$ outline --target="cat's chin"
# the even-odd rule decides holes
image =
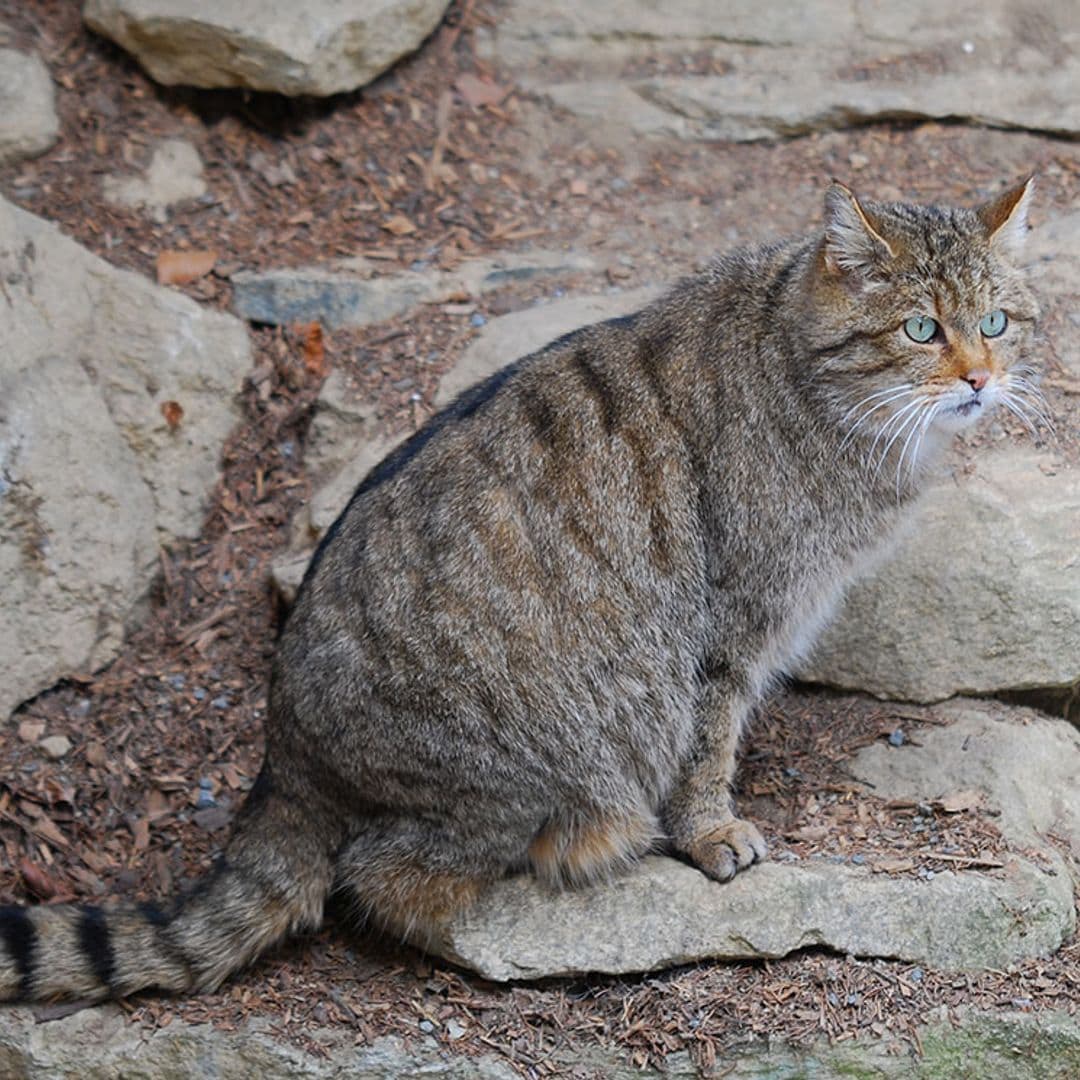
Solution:
[[[951,432],[958,432],[969,428],[993,411],[996,401],[996,394],[977,397],[971,396],[943,406],[934,417],[933,426],[939,430]]]

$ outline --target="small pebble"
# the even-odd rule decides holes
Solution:
[[[295,453],[295,443],[291,440],[285,440],[279,444],[279,450],[286,459],[291,459]]]
[[[200,790],[197,797],[196,805],[196,809],[200,810],[212,808],[217,805],[216,801],[211,793],[205,790]]]
[[[833,1006],[839,1006],[839,999],[835,992],[829,991],[827,995],[827,999],[829,1004]]]
[[[622,177],[615,177],[611,182],[610,186],[613,191],[618,192],[625,191],[630,186],[629,181]]]
[[[924,976],[923,968],[919,967],[915,967],[909,974],[910,980],[917,983],[922,981]]]
[[[486,316],[479,312],[474,312],[470,317],[470,324],[474,327],[481,327],[485,325],[487,321]]]
[[[77,702],[73,711],[77,716],[84,717],[88,715],[91,707],[91,702],[89,698],[82,698]]]
[[[845,1000],[845,1005],[856,1007],[861,1003],[861,996],[858,992],[853,992],[848,994]]]
[[[866,860],[864,855],[860,854],[856,854],[851,857],[851,862],[856,865],[861,865],[865,864]]]
[[[467,1030],[464,1026],[454,1019],[450,1019],[446,1024],[446,1028],[449,1039],[455,1041],[465,1036]]]
[[[229,699],[226,695],[222,695],[213,699],[212,703],[213,707],[223,710],[229,707],[230,703]]]
[[[70,750],[72,745],[69,739],[63,735],[55,735],[42,739],[38,744],[39,747],[46,756],[54,760],[62,759]]]
[[[430,1021],[425,1019],[419,1022],[419,1030],[426,1034],[431,1034],[434,1032],[435,1028],[434,1024]]]
[[[194,697],[197,701],[203,701],[207,695],[206,689],[202,687],[195,687],[192,692]]]
[[[894,747],[899,747],[903,746],[906,740],[903,730],[898,728],[896,729],[889,735],[888,740],[889,744]]]
[[[185,677],[181,674],[174,674],[167,679],[173,689],[178,691],[183,689],[186,683]]]

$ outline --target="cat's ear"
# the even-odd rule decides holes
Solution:
[[[874,277],[894,255],[893,249],[880,232],[871,214],[862,206],[852,190],[834,179],[825,194],[825,234],[824,259],[829,270],[841,273],[855,273],[864,277]]]
[[[1015,258],[1022,252],[1028,229],[1028,212],[1035,185],[1035,176],[1030,176],[1026,180],[979,208],[976,212],[985,229],[992,248],[1009,258]]]

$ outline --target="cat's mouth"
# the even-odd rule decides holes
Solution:
[[[955,406],[952,411],[956,414],[962,417],[968,417],[977,410],[981,409],[983,405],[982,400],[976,396],[972,396],[971,398]]]

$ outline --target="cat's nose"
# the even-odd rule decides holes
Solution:
[[[991,376],[990,370],[983,368],[971,369],[962,378],[976,391],[980,391],[985,387]]]

